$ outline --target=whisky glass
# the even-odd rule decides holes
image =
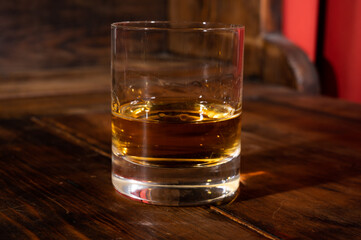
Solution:
[[[202,22],[201,23],[145,21],[138,22],[120,22],[111,24],[111,59],[112,81],[111,105],[112,115],[112,182],[118,192],[134,200],[157,205],[180,206],[222,203],[231,201],[238,191],[240,176],[241,128],[243,73],[244,26]]]

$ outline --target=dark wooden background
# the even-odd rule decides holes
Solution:
[[[133,1],[129,0],[109,0],[105,1],[101,0],[90,1],[82,0],[66,0],[62,1],[40,0],[28,1],[17,0],[13,1],[0,1],[0,98],[17,98],[41,96],[70,95],[91,93],[108,92],[110,87],[110,24],[117,21],[134,20],[167,20],[166,0],[156,0],[152,1],[142,0]]]
[[[69,68],[88,66],[109,66],[110,62],[109,52],[110,48],[110,24],[117,21],[144,20],[167,20],[166,0],[139,0],[135,1],[129,0],[96,0],[92,1],[82,0],[65,0],[61,1],[41,0],[27,1],[21,0],[13,1],[0,1],[0,74],[6,74],[43,69]]]
[[[280,34],[280,18],[281,0],[226,0],[155,0],[151,1],[143,0],[136,1],[128,0],[97,0],[93,1],[79,0],[66,0],[62,1],[40,0],[28,1],[17,0],[13,1],[0,1],[0,98],[12,98],[72,94],[108,91],[110,82],[109,70],[110,62],[110,24],[117,21],[146,20],[199,21],[205,21],[242,24],[246,26],[245,52],[244,63],[244,74],[246,78],[269,83],[283,85],[296,89],[302,92],[319,93],[317,73],[305,53],[291,43]]]

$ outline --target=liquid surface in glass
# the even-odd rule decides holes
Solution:
[[[113,102],[112,109],[112,132],[113,144],[112,148],[113,154],[126,160],[137,164],[158,166],[171,168],[174,167],[192,167],[214,165],[230,160],[238,156],[240,152],[241,116],[241,110],[236,110],[227,104],[203,101],[201,102],[193,102],[181,101],[174,99],[162,99],[164,100],[140,101],[134,101],[121,105]]]

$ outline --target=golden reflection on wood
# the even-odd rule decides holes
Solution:
[[[244,184],[245,184],[247,180],[253,177],[262,175],[266,174],[270,174],[268,172],[262,171],[255,171],[257,172],[242,173],[240,178],[240,182]]]

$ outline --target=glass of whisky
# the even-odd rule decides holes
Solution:
[[[183,23],[150,21],[120,22],[111,24],[112,116],[112,181],[116,190],[127,197],[146,203],[158,205],[180,206],[210,204],[227,202],[233,199],[238,191],[240,176],[241,128],[243,75],[243,61],[244,27],[236,25],[203,22],[197,23]]]

